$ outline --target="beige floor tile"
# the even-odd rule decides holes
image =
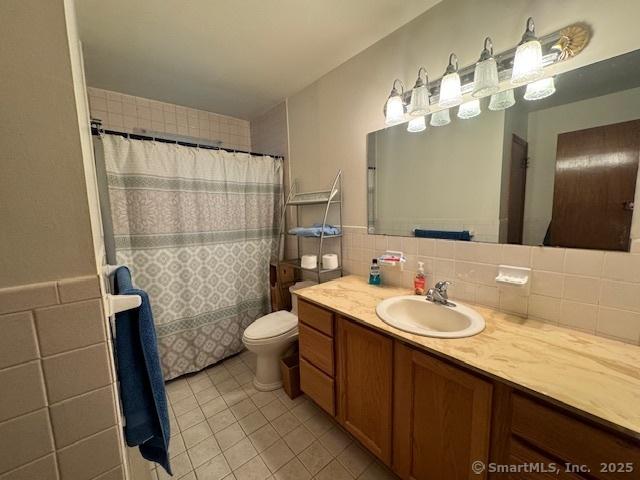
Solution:
[[[190,411],[199,406],[194,395],[190,395],[182,399],[171,404],[173,411],[176,416],[182,415]]]
[[[317,437],[321,436],[329,430],[337,425],[334,419],[333,419],[327,414],[323,412],[319,412],[304,423],[308,430]]]
[[[225,401],[224,401],[222,397],[218,397],[204,404],[201,408],[206,418],[208,418],[222,411],[227,409],[227,405]]]
[[[247,371],[238,375],[235,375],[234,378],[242,385],[253,380],[254,376],[253,371],[252,373],[249,369]]]
[[[298,459],[302,462],[306,469],[313,475],[317,474],[321,470],[332,460],[332,455],[317,441],[313,443],[298,455]]]
[[[361,447],[357,442],[353,442],[340,453],[337,458],[340,463],[355,477],[359,477],[374,460],[373,456]]]
[[[233,473],[237,480],[265,480],[271,476],[271,472],[260,457],[261,456],[256,456],[235,470]]]
[[[398,480],[398,477],[392,472],[388,468],[376,461],[371,464],[364,472],[359,478],[359,480]]]
[[[224,451],[237,443],[241,440],[247,436],[244,431],[238,423],[236,422],[226,428],[215,434],[216,439],[222,450]]]
[[[192,447],[187,450],[192,466],[195,468],[199,467],[219,454],[221,450],[215,438],[211,436]]]
[[[334,427],[321,436],[319,440],[321,443],[334,457],[341,453],[352,441],[351,437],[338,427]]]
[[[231,411],[232,410],[226,409],[208,418],[207,420],[213,432],[216,433],[226,428],[236,422],[236,418]]]
[[[249,398],[242,388],[238,388],[236,389],[222,394],[222,397],[228,405],[233,405],[238,403],[244,400]]]
[[[249,396],[251,397],[252,396],[259,392],[255,387],[252,381],[241,385],[242,390]]]
[[[204,377],[203,377],[196,382],[195,383],[191,383],[190,386],[194,394],[200,392],[209,388],[213,386],[213,383],[209,377],[205,374]]]
[[[242,418],[238,421],[245,432],[248,435],[254,432],[260,428],[268,423],[267,419],[262,414],[260,411],[256,410],[256,411]]]
[[[182,435],[178,434],[170,437],[169,449],[169,457],[172,458],[185,451],[186,447]]]
[[[205,420],[202,410],[198,407],[188,412],[178,416],[176,418],[181,431],[183,431]]]
[[[287,412],[287,408],[284,405],[280,400],[276,398],[276,399],[264,406],[260,408],[261,411],[266,418],[270,421],[274,419]]]
[[[217,386],[232,378],[232,376],[223,366],[219,366],[207,371],[209,377],[216,386]]]
[[[197,478],[194,470],[193,472],[190,472],[186,475],[180,478],[179,480],[197,480]]]
[[[224,452],[223,454],[232,470],[234,470],[245,463],[252,458],[257,455],[257,452],[248,438],[245,438]]]
[[[174,475],[173,478],[179,478],[187,474],[192,470],[192,466],[189,458],[186,452],[178,455],[175,458],[171,459],[171,464],[172,470]],[[162,467],[158,467],[156,470],[159,480],[170,480],[172,477],[168,475]]]
[[[206,370],[201,370],[201,371],[194,373],[188,374],[184,377],[189,385],[191,386],[196,383],[208,377]]]
[[[198,480],[220,480],[227,477],[231,470],[225,458],[221,453],[215,457],[196,469],[196,475]]]
[[[250,369],[243,363],[245,362],[239,361],[241,362],[232,363],[226,367],[229,372],[234,376],[237,376],[244,373],[250,372]]]
[[[245,398],[245,399],[237,403],[232,405],[229,407],[232,412],[237,419],[240,419],[256,411],[257,409],[256,405],[249,398]]]
[[[275,472],[291,460],[295,455],[282,439],[281,439],[260,453],[260,455],[271,472]]]
[[[205,439],[213,435],[213,433],[209,425],[206,421],[204,421],[182,432],[182,437],[183,437],[186,448],[189,448],[200,442]]]
[[[218,391],[213,385],[208,388],[195,393],[195,397],[199,405],[203,405],[216,398],[220,397],[220,393]]]
[[[215,385],[218,390],[221,394],[229,393],[240,388],[240,384],[233,378],[229,377],[228,379],[220,383]]]
[[[307,470],[298,458],[294,458],[286,464],[275,473],[274,477],[278,480],[307,480],[311,478],[311,474]]]
[[[258,392],[251,396],[252,401],[259,407],[264,406],[276,399],[276,395],[272,392]]]
[[[250,440],[258,452],[261,452],[270,446],[277,441],[280,437],[271,424],[267,424],[258,430],[249,435]]]
[[[291,411],[302,423],[315,415],[320,411],[312,401],[306,400],[295,406]]]
[[[303,424],[292,431],[285,435],[284,439],[287,444],[296,455],[301,452],[305,449],[312,443],[316,440],[314,436]]]
[[[315,478],[319,480],[351,480],[355,478],[335,459],[327,465],[317,474]]]
[[[288,409],[291,409],[308,399],[305,395],[301,395],[293,399],[290,398],[285,394],[278,397]]]
[[[288,412],[278,417],[271,422],[274,427],[280,436],[284,436],[291,431],[298,427],[300,424],[299,420],[289,412]]]

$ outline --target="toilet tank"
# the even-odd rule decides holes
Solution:
[[[291,295],[292,306],[291,313],[297,315],[298,309],[297,310],[298,304],[297,306],[298,299],[295,291],[304,288],[312,286],[317,284],[317,282],[309,281],[301,281],[303,282],[298,282],[293,285],[289,288]]]

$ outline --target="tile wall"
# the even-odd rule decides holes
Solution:
[[[0,480],[30,479],[47,480],[117,480],[123,477],[113,378],[99,284],[97,276],[68,279],[60,281],[0,289],[0,405]]]
[[[606,337],[640,345],[640,252],[635,244],[630,253],[463,242],[377,235],[367,235],[365,227],[346,227],[344,241],[344,268],[347,273],[367,275],[371,259],[388,250],[402,250],[407,256],[407,262],[403,272],[383,266],[383,283],[412,287],[418,261],[424,261],[428,287],[440,280],[452,280],[451,296],[460,300],[481,305]],[[529,293],[515,287],[499,287],[495,280],[499,264],[533,268]]]
[[[194,109],[106,90],[89,87],[88,91],[91,117],[100,119],[106,129],[139,133],[143,130],[198,138],[210,141],[221,141],[223,147],[247,151],[251,150],[250,126],[248,121],[237,118]]]

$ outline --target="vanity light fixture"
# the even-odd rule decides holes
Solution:
[[[456,54],[451,52],[449,59],[449,64],[441,81],[439,101],[438,105],[443,108],[449,108],[460,104],[462,100],[461,81],[458,72],[458,60]]]
[[[474,88],[472,93],[472,97],[479,98],[493,94],[499,90],[499,83],[497,63],[493,55],[493,44],[490,37],[485,37],[484,46],[479,59],[475,66],[474,75]]]
[[[548,77],[529,84],[526,86],[526,90],[524,95],[524,99],[529,101],[538,100],[551,96],[556,91],[553,77]]]
[[[479,99],[475,99],[464,103],[459,106],[457,116],[461,119],[469,119],[480,115],[481,111]]]
[[[431,115],[430,125],[435,127],[444,126],[451,122],[450,118],[449,109],[445,109],[436,112]]]
[[[425,116],[421,114],[421,116],[413,118],[408,122],[407,131],[414,133],[420,132],[426,130]]]
[[[543,74],[542,46],[535,34],[535,25],[532,17],[528,17],[526,28],[521,41],[516,49],[513,66],[511,82],[516,85],[531,82],[540,78]]]
[[[402,81],[398,79],[395,79],[385,106],[385,124],[388,126],[403,122],[405,113],[405,105],[403,99],[404,89],[404,85]],[[400,88],[400,92],[396,89],[396,84],[399,84]]]
[[[493,111],[497,111],[504,110],[511,107],[516,103],[513,90],[509,89],[496,93],[491,96],[490,102],[488,108]]]
[[[426,69],[423,66],[418,71],[418,76],[414,86],[411,92],[411,98],[408,110],[408,113],[413,116],[417,116],[422,117],[429,113],[429,98],[430,96],[428,86],[428,77]],[[422,74],[424,74],[424,81],[422,78]]]

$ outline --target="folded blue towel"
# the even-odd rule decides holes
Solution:
[[[133,288],[130,271],[127,267],[119,267],[115,273],[115,294],[138,295],[142,298],[141,307],[116,314],[116,336],[115,341],[117,364],[117,371],[120,384],[120,395],[126,423],[124,431],[127,444],[131,447],[138,446],[143,457],[162,466],[172,476],[168,453],[170,428],[164,380],[158,355],[156,333],[149,298],[145,291]]]
[[[433,230],[415,229],[414,232],[415,237],[428,238],[440,239],[453,240],[470,241],[472,236],[469,231],[465,230],[461,231],[451,231]]]
[[[320,237],[323,230],[325,235],[339,235],[341,231],[340,228],[330,225],[324,225],[324,229],[322,224],[315,224],[310,227],[298,227],[290,229],[289,232],[290,234],[295,235],[306,237]]]

